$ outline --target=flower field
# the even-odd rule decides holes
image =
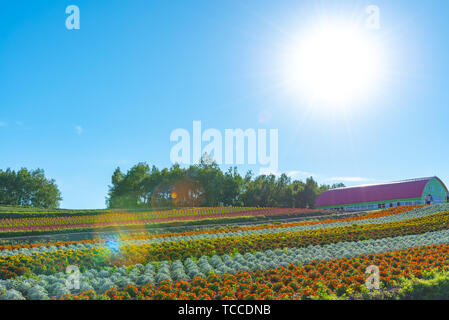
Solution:
[[[70,232],[93,231],[108,227],[119,227],[142,226],[163,222],[192,221],[209,219],[262,216],[272,216],[318,214],[323,210],[303,209],[270,208],[230,207],[216,207],[214,208],[199,208],[181,209],[146,212],[115,212],[87,215],[78,215],[23,218],[12,218],[0,219],[0,235],[4,236],[50,232]]]
[[[0,245],[0,299],[12,300],[71,299],[258,299],[355,298],[365,292],[366,268],[372,265],[379,266],[381,289],[387,291],[398,287],[406,279],[423,277],[432,272],[443,272],[449,270],[449,204],[431,206],[405,206],[370,212],[355,216],[314,219],[281,223],[248,224],[235,226],[224,225],[180,232],[162,232],[153,234],[142,232],[110,235],[93,239],[76,241],[52,241],[51,236],[47,242],[30,240]],[[129,216],[117,213],[81,216],[5,219],[0,222],[2,230],[14,228],[60,228],[70,232],[82,223],[94,229],[102,223],[118,224],[146,224],[157,219],[180,218],[193,219],[206,217],[218,219],[225,215],[240,215],[255,214],[279,216],[295,213],[322,213],[314,210],[254,208],[205,208],[146,213],[133,213]],[[76,275],[77,287],[69,286]],[[76,267],[76,273],[67,272],[68,267]]]

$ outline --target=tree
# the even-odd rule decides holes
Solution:
[[[124,177],[124,175],[121,171],[120,167],[116,167],[118,168],[114,171],[112,178],[112,181],[113,187],[116,186],[118,186],[120,182],[121,182]]]
[[[302,208],[313,208],[315,204],[315,202],[318,196],[322,191],[323,190],[320,190],[317,183],[313,178],[314,177],[309,177],[306,181],[301,191],[298,192],[296,196],[298,206]]]
[[[223,178],[222,191],[222,201],[224,206],[239,206],[239,196],[241,192],[243,185],[243,179],[238,172],[236,167],[232,168],[229,168],[225,174]]]
[[[148,199],[142,183],[149,174],[150,167],[144,163],[139,163],[131,168],[126,175],[122,175],[120,168],[116,169],[111,179],[113,185],[109,187],[109,197],[107,201],[108,206],[114,208],[136,208],[143,204],[147,203]]]
[[[6,171],[0,170],[0,204],[4,205],[21,206],[27,206],[45,208],[58,208],[59,204],[62,199],[61,194],[56,184],[54,179],[47,179],[45,176],[44,170],[38,169],[31,171],[25,168],[23,168],[16,172],[8,168]]]
[[[208,154],[203,154],[199,164],[183,168],[176,164],[171,167],[160,170],[154,166],[150,169],[146,163],[141,163],[131,168],[125,175],[118,167],[114,172],[111,179],[112,183],[107,200],[108,208],[152,208],[211,206],[239,206],[312,208],[319,194],[329,189],[328,185],[320,185],[311,177],[305,183],[297,180],[293,181],[285,174],[279,176],[271,175],[254,176],[250,170],[243,178],[238,172],[236,167],[230,168],[224,173]]]

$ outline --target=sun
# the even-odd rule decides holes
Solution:
[[[287,85],[313,101],[330,103],[336,106],[349,102],[367,93],[374,86],[380,75],[381,69],[381,51],[375,39],[368,34],[364,33],[354,26],[334,25],[326,25],[314,29],[304,35],[289,49],[284,62]]]

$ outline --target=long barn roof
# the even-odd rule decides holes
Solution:
[[[338,205],[368,202],[384,201],[400,199],[415,198],[421,197],[425,187],[429,181],[435,178],[439,180],[437,177],[430,177],[426,178],[422,178],[388,183],[373,185],[367,185],[363,186],[334,189],[326,191],[319,196],[315,205],[317,207]]]

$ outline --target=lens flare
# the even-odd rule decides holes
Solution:
[[[120,251],[120,245],[118,241],[116,240],[109,240],[105,242],[106,247],[110,249],[112,252],[116,253]]]

